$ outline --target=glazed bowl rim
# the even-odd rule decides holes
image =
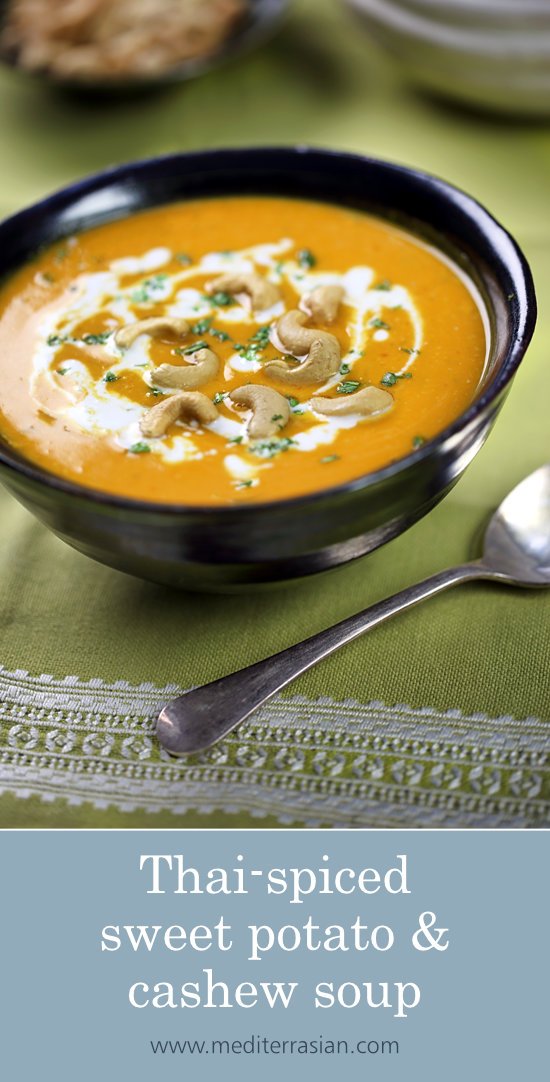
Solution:
[[[453,13],[450,8],[438,9],[442,17],[431,16],[429,11],[410,6],[403,0],[374,0],[377,7],[373,8],[371,0],[342,0],[360,20],[368,22],[408,47],[420,45],[428,48],[433,57],[438,50],[441,59],[463,60],[466,55],[471,62],[501,61],[509,66],[512,58],[515,64],[531,64],[536,57],[548,57],[548,19],[550,11],[546,6],[547,25],[542,30],[536,18],[526,24],[525,18],[537,12],[516,12],[515,22],[510,9],[502,13],[493,8],[493,18],[481,23],[457,19],[451,22],[444,15]],[[495,26],[502,32],[502,37],[495,36]],[[506,13],[509,20],[504,25],[501,18]],[[475,9],[476,16],[484,13],[479,9]]]
[[[107,168],[71,183],[0,221],[0,235],[6,225],[25,227],[27,217],[38,214],[43,217],[63,210],[101,189],[146,173],[148,169],[188,162],[196,167],[220,157],[255,158],[260,162],[263,156],[294,155],[297,164],[306,156],[317,156],[327,162],[358,163],[367,168],[380,169],[437,191],[450,205],[458,208],[480,227],[484,238],[497,262],[505,266],[514,284],[518,326],[515,334],[509,333],[504,357],[497,372],[479,396],[449,425],[419,448],[383,467],[340,484],[285,498],[239,504],[192,504],[159,502],[109,493],[62,478],[10,451],[9,445],[0,442],[0,464],[33,481],[70,496],[124,511],[153,515],[201,517],[206,515],[241,516],[292,509],[325,501],[330,498],[364,491],[393,478],[434,455],[451,439],[464,430],[497,401],[517,371],[534,330],[537,309],[533,278],[525,256],[512,236],[482,204],[461,189],[434,174],[408,166],[356,153],[311,146],[273,146],[234,147],[174,153],[137,160]],[[113,216],[114,220],[163,204],[161,199],[150,204]]]

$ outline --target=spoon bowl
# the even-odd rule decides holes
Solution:
[[[486,531],[483,558],[440,572],[349,618],[271,657],[207,685],[190,690],[172,701],[162,710],[157,723],[157,735],[164,748],[173,755],[185,755],[204,750],[226,735],[271,697],[312,666],[338,649],[394,615],[446,589],[464,582],[485,579],[516,586],[535,587],[550,586],[550,463],[538,469],[513,489],[493,515]]]
[[[509,493],[492,517],[485,534],[483,564],[493,571],[496,577],[513,584],[538,587],[550,584],[550,463],[543,466],[527,477]]]

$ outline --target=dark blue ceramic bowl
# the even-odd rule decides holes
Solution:
[[[99,561],[140,577],[197,590],[221,590],[288,579],[331,568],[371,551],[403,531],[433,507],[450,489],[485,441],[533,333],[537,306],[531,274],[522,254],[509,234],[473,199],[439,179],[411,169],[355,155],[304,148],[222,150],[184,154],[125,165],[80,182],[0,223],[0,274],[8,274],[31,257],[38,248],[84,228],[152,206],[176,200],[233,193],[271,193],[328,201],[374,212],[406,226],[452,254],[475,280],[485,299],[491,323],[490,359],[485,383],[472,406],[438,436],[417,451],[383,469],[322,492],[278,502],[223,508],[159,505],[103,494],[63,480],[23,460],[8,445],[0,443],[0,480],[38,519],[71,545]]]

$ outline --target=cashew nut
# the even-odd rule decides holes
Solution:
[[[219,360],[214,352],[206,348],[202,348],[187,356],[190,365],[173,365],[165,363],[152,370],[151,378],[155,385],[162,387],[175,388],[189,390],[202,386],[217,375],[219,367]]]
[[[305,327],[307,316],[298,310],[289,310],[277,322],[274,343],[277,347],[280,342],[284,350],[294,355],[306,357],[297,367],[281,360],[272,361],[265,364],[264,369],[267,374],[282,381],[297,384],[324,382],[338,371],[341,356],[339,343],[336,337],[329,333]]]
[[[302,298],[301,306],[308,316],[321,321],[332,322],[337,316],[339,307],[345,295],[343,287],[336,285],[320,285]]]
[[[119,348],[128,349],[143,333],[155,338],[168,335],[185,339],[190,329],[186,320],[178,318],[162,317],[153,317],[134,322],[118,329],[115,335],[115,343]]]
[[[290,408],[288,400],[283,396],[273,389],[257,384],[247,384],[231,391],[229,397],[235,404],[247,407],[253,411],[247,426],[248,435],[253,439],[263,439],[276,434],[287,424],[290,417]]]
[[[197,422],[203,425],[213,422],[219,415],[215,406],[207,396],[199,392],[184,392],[169,396],[163,401],[152,407],[140,420],[140,428],[143,435],[149,438],[155,438],[163,436],[174,422],[180,419]]]
[[[336,398],[314,397],[310,400],[311,409],[317,413],[329,416],[347,415],[355,413],[367,417],[387,411],[394,405],[392,395],[387,391],[371,385],[352,394]]]
[[[250,298],[251,307],[255,311],[262,311],[270,308],[280,300],[280,292],[275,285],[258,273],[236,273],[223,274],[207,284],[205,288],[207,293],[212,294],[219,292],[224,292],[232,296],[237,297],[244,294]]]

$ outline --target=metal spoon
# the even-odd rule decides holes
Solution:
[[[390,617],[448,588],[463,582],[484,579],[515,586],[536,587],[550,586],[550,462],[528,476],[508,495],[492,517],[485,534],[483,555],[480,559],[439,573],[273,656],[206,685],[186,692],[164,707],[157,722],[157,732],[160,742],[172,755],[186,755],[206,749],[225,736],[270,698],[304,672],[339,648]]]

